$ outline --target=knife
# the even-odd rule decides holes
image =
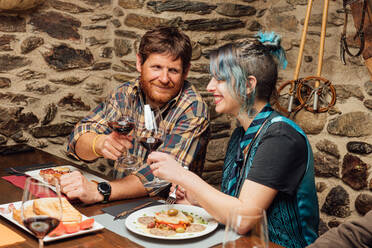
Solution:
[[[147,202],[143,204],[137,206],[131,209],[127,210],[124,211],[115,216],[114,219],[115,220],[124,218],[129,214],[135,211],[145,207],[153,203],[152,201],[148,202]]]
[[[8,174],[17,175],[24,175],[25,173],[26,172],[35,170],[39,169],[43,169],[57,166],[56,164],[52,163],[47,163],[45,164],[37,164],[31,165],[21,166],[6,168],[5,170]]]

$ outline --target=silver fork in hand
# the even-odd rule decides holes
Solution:
[[[177,188],[178,190],[178,185],[176,185],[175,190],[174,188],[173,192],[170,193],[165,202],[165,204],[169,205],[173,205],[176,201],[177,199],[176,194]],[[188,166],[183,166],[183,168],[187,170],[189,169]]]
[[[178,186],[177,184],[175,188],[167,198],[165,202],[168,205],[173,205],[176,201],[177,200],[176,196],[176,192],[178,188]]]

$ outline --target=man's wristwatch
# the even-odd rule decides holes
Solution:
[[[109,183],[105,182],[100,182],[99,184],[98,182],[97,188],[99,193],[103,195],[104,199],[102,202],[103,203],[107,203],[109,200],[109,198],[111,194],[111,185]]]

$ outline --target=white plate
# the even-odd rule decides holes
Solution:
[[[85,230],[81,230],[75,233],[69,234],[65,234],[60,236],[54,237],[50,237],[48,236],[44,237],[44,242],[48,242],[52,241],[71,237],[93,232],[100,230],[105,228],[101,224],[94,220],[94,224],[92,228]],[[19,227],[31,234],[34,235],[31,231],[24,226],[20,224],[15,220],[13,219],[12,212],[5,214],[0,212],[1,217],[2,216]],[[19,202],[15,202],[13,203],[15,208],[20,209],[22,203],[20,200]],[[6,204],[4,204],[0,205],[1,208],[6,208],[7,210],[10,203]],[[84,215],[82,215],[82,220],[85,220],[89,218]]]
[[[58,167],[64,167],[69,168],[71,172],[76,171],[80,171],[88,180],[93,181],[97,183],[102,182],[107,182],[107,180],[105,180],[88,172],[81,170],[73,166],[69,165],[62,165],[60,166],[55,166]],[[29,176],[38,180],[38,181],[45,182],[41,176],[39,175],[40,170],[49,169],[47,168],[42,168],[44,169],[39,169],[25,172],[25,174]],[[55,191],[55,187],[51,185],[49,185],[50,188]],[[50,167],[52,169],[56,167]]]
[[[174,204],[172,208],[174,208],[180,211],[184,211],[189,213],[198,218],[202,218],[206,223],[206,228],[203,232],[189,233],[178,233],[172,236],[159,236],[149,233],[145,227],[137,221],[139,217],[146,216],[155,216],[155,213],[163,210],[168,211],[169,206],[165,205],[161,205],[149,207],[139,210],[129,215],[126,219],[125,224],[128,229],[133,232],[140,235],[153,238],[162,239],[172,240],[189,239],[206,235],[206,234],[210,233],[216,229],[218,225],[217,221],[212,218],[204,209],[196,206],[178,204]]]

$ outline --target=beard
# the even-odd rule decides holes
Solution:
[[[166,104],[171,100],[178,95],[183,85],[183,79],[182,82],[176,83],[171,82],[169,85],[165,86],[160,83],[161,82],[153,81],[146,81],[141,78],[140,81],[140,86],[143,93],[145,94],[146,100],[151,105],[158,107],[164,106]]]

